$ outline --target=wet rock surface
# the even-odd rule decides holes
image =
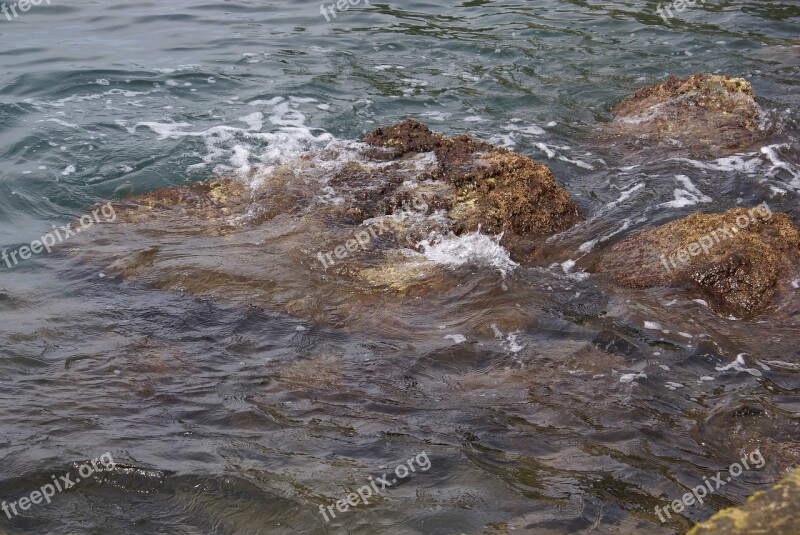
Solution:
[[[319,153],[305,155],[263,177],[235,177],[160,189],[116,202],[116,222],[99,226],[74,245],[75,253],[90,261],[104,263],[112,274],[160,289],[223,297],[228,300],[275,308],[324,324],[354,328],[373,321],[379,329],[393,329],[385,319],[380,326],[376,309],[412,324],[426,315],[413,301],[426,294],[460,294],[461,266],[487,268],[479,279],[502,285],[509,270],[530,259],[545,238],[575,222],[579,216],[576,206],[545,165],[463,135],[453,139],[433,132],[419,122],[407,121],[376,131],[361,142],[335,142]],[[438,315],[436,300],[427,300],[430,313]]]
[[[750,497],[743,506],[722,510],[707,521],[695,526],[687,535],[748,535],[761,533],[772,535],[793,535],[797,533],[800,520],[800,469],[799,469],[770,489],[759,492]]]
[[[566,191],[558,185],[553,175],[546,166],[503,148],[499,148],[463,135],[453,138],[431,132],[426,126],[416,121],[407,120],[391,127],[379,129],[365,137],[363,141],[371,145],[388,149],[386,155],[392,158],[402,158],[410,154],[432,152],[436,157],[439,166],[429,175],[432,180],[450,185],[455,188],[455,197],[442,204],[447,206],[450,218],[454,221],[453,230],[456,234],[480,230],[490,234],[504,234],[500,244],[509,249],[514,259],[525,261],[534,252],[537,240],[569,227],[579,219],[578,210]]]
[[[457,235],[479,231],[492,235],[502,235],[501,244],[510,250],[513,259],[523,261],[531,256],[540,240],[574,224],[580,217],[576,206],[546,166],[502,148],[464,136],[451,138],[432,132],[423,123],[407,120],[393,126],[379,129],[362,140],[373,147],[366,156],[386,164],[377,166],[355,161],[343,165],[324,183],[345,199],[326,215],[346,225],[360,225],[370,219],[396,215],[407,209],[416,209],[426,217],[442,209],[447,216],[446,224],[437,226],[437,231],[450,231]],[[128,199],[123,205],[123,219],[140,220],[153,210],[172,210],[178,207],[189,216],[210,219],[215,215],[226,216],[240,212],[244,206],[263,214],[267,211],[273,212],[267,219],[275,215],[275,206],[298,208],[309,204],[310,191],[304,192],[285,178],[288,173],[279,171],[257,191],[249,192],[235,180],[220,180],[185,186],[173,186]],[[429,228],[412,228],[395,218],[391,229],[397,242],[403,244],[426,237]],[[305,172],[302,168],[294,170],[295,175]],[[419,161],[409,165],[415,155]],[[434,156],[425,160],[426,153]],[[318,170],[308,169],[310,175]]]
[[[756,147],[767,136],[760,125],[760,112],[751,84],[742,78],[733,78],[721,75],[696,74],[685,78],[670,77],[665,82],[642,88],[613,107],[614,120],[602,127],[603,136],[623,145],[622,150],[635,152],[656,147],[674,155],[700,159],[719,158]]]
[[[596,271],[612,278],[616,282],[630,287],[643,288],[670,285],[686,287],[689,296],[705,300],[718,312],[744,318],[762,313],[772,305],[779,303],[796,276],[800,265],[800,231],[785,214],[771,212],[765,204],[752,209],[738,208],[719,214],[693,214],[683,219],[637,233],[612,247],[603,257]]]

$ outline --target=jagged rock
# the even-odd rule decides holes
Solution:
[[[800,250],[800,231],[785,214],[773,213],[765,203],[753,209],[738,208],[717,214],[695,213],[683,219],[637,233],[612,247],[603,257],[597,268],[598,272],[609,276],[617,282],[630,287],[652,287],[666,285],[687,285],[693,297],[703,298],[717,311],[743,318],[758,314],[774,303],[779,296],[790,291],[788,287],[798,271]]]
[[[613,107],[614,120],[601,128],[605,136],[624,141],[628,150],[649,149],[657,146],[677,155],[703,159],[723,157],[754,147],[766,137],[759,124],[760,109],[756,102],[752,86],[746,80],[719,75],[696,74],[686,78],[671,77],[666,81],[639,90]]]
[[[503,148],[499,148],[463,135],[453,138],[431,132],[424,124],[411,120],[407,120],[391,127],[379,129],[365,137],[363,141],[374,146],[387,148],[390,158],[401,158],[411,153],[434,152],[439,164],[430,177],[434,180],[455,186],[455,198],[448,201],[449,216],[455,223],[452,229],[458,234],[482,229],[485,233],[496,234],[503,233],[502,245],[509,249],[515,261],[525,261],[534,250],[537,240],[569,227],[579,219],[579,212],[566,191],[558,185],[553,175],[546,166]]]
[[[758,534],[781,535],[795,535],[800,527],[800,469],[797,469],[788,477],[770,489],[758,492],[749,498],[745,504],[740,507],[726,509],[719,512],[706,521],[696,525],[687,535],[749,535]]]

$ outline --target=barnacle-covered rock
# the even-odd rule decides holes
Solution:
[[[738,208],[716,214],[695,213],[683,219],[637,233],[612,247],[602,258],[597,271],[610,277],[617,282],[630,287],[652,287],[666,285],[684,285],[694,297],[702,298],[720,312],[741,317],[748,317],[758,314],[774,303],[780,295],[791,291],[789,287],[800,266],[800,231],[785,214],[773,213],[765,203],[752,209]]]
[[[702,159],[723,157],[756,147],[766,136],[759,123],[760,112],[751,84],[742,78],[733,78],[721,75],[696,74],[685,78],[671,77],[664,82],[642,88],[612,107],[613,121],[602,126],[602,136],[623,143],[628,152],[657,147],[673,154]]]

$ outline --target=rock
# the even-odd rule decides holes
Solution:
[[[604,137],[624,140],[627,150],[650,149],[657,146],[675,155],[701,159],[718,158],[753,148],[765,139],[765,133],[759,125],[760,109],[756,102],[752,86],[746,80],[719,75],[696,74],[686,78],[671,77],[664,82],[643,88],[613,107],[614,121],[603,126]]]
[[[683,219],[637,233],[612,247],[602,258],[597,268],[598,272],[609,276],[617,282],[630,287],[645,288],[667,285],[685,285],[692,297],[704,299],[718,312],[744,318],[759,314],[774,303],[781,295],[788,294],[790,283],[798,272],[800,249],[800,231],[785,214],[773,213],[765,203],[753,209],[738,208],[717,214],[695,213]]]
[[[578,220],[577,208],[546,166],[501,148],[463,136],[451,139],[411,120],[371,133],[363,143],[335,142],[322,151],[307,154],[265,176],[231,177],[190,185],[172,186],[115,202],[116,221],[98,226],[69,243],[73,254],[123,279],[161,289],[223,298],[229,301],[279,309],[326,325],[403,330],[410,316],[399,308],[411,306],[435,328],[446,309],[435,300],[457,289],[465,272],[450,268],[462,265],[478,269],[490,284],[503,282],[497,275],[516,265],[502,247],[481,247],[472,232],[502,235],[502,243],[518,261],[529,260],[544,239]],[[380,313],[397,310],[397,327],[392,327]],[[451,255],[447,246],[453,242],[465,243]],[[425,309],[419,296],[426,296]]]
[[[781,535],[795,535],[798,531],[800,524],[800,469],[797,469],[789,476],[769,490],[757,492],[741,507],[722,510],[705,522],[698,524],[689,531],[687,535],[747,535],[758,534]]]
[[[553,175],[546,166],[503,148],[499,148],[463,135],[452,139],[432,132],[424,125],[412,120],[407,120],[391,127],[378,129],[362,140],[371,145],[388,149],[387,154],[392,158],[402,158],[409,154],[433,152],[439,164],[430,177],[434,180],[451,185],[455,188],[455,197],[447,201],[448,214],[454,223],[452,230],[457,234],[479,230],[491,234],[503,234],[501,244],[507,248],[516,262],[530,259],[538,240],[573,225],[579,218],[579,212],[566,191],[558,185]]]

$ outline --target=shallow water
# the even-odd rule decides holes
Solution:
[[[1,271],[0,299],[0,500],[15,501],[83,462],[109,452],[119,465],[10,520],[0,512],[0,533],[260,534],[265,533],[676,533],[764,487],[799,460],[800,319],[798,298],[756,322],[724,318],[677,292],[621,290],[588,273],[600,253],[629,233],[687,215],[765,202],[799,222],[800,160],[797,118],[800,46],[796,29],[800,8],[791,1],[708,2],[665,26],[650,3],[561,1],[380,4],[351,10],[326,23],[317,4],[53,2],[0,22],[0,118],[0,243],[12,250],[81,215],[96,202],[221,176],[276,194],[259,204],[278,219],[244,217],[218,236],[191,217],[120,229],[98,224],[68,247]],[[584,221],[551,239],[538,267],[513,267],[488,237],[428,251],[426,281],[398,292],[382,291],[381,278],[354,278],[351,266],[372,267],[369,254],[330,272],[320,268],[314,254],[347,238],[349,229],[327,227],[324,208],[343,192],[301,177],[282,190],[270,190],[269,178],[297,168],[299,156],[318,165],[357,159],[349,140],[409,116],[449,135],[468,133],[547,163],[578,205]],[[713,162],[628,154],[592,135],[612,104],[646,83],[701,71],[746,76],[758,93],[773,140],[759,151]],[[318,510],[424,451],[431,465],[388,488],[375,500],[325,522]],[[654,512],[759,447],[766,462],[762,469],[745,471],[705,500],[662,524]]]

